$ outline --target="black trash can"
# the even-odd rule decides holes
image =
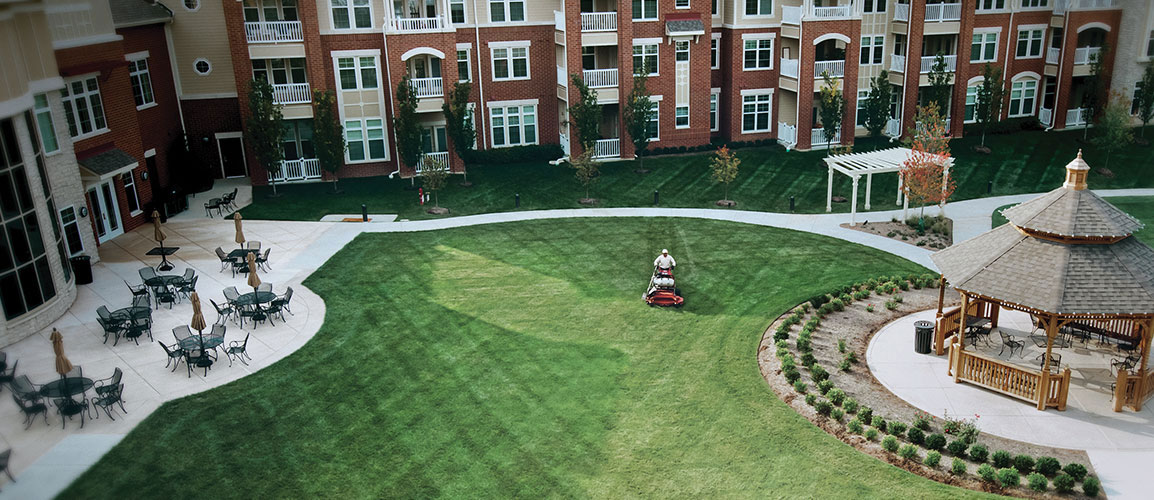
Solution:
[[[934,324],[929,321],[922,320],[914,322],[915,332],[915,336],[914,349],[916,353],[923,354],[929,354],[931,350],[931,346],[934,329]]]
[[[76,280],[76,284],[80,285],[91,284],[93,281],[91,262],[90,256],[84,255],[80,255],[71,258],[70,261],[72,270]]]

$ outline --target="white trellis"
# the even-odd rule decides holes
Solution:
[[[900,147],[874,151],[834,155],[825,158],[828,170],[827,193],[827,212],[832,212],[832,186],[835,170],[852,178],[851,212],[850,225],[856,225],[856,216],[859,180],[863,175],[866,177],[865,210],[871,210],[870,202],[872,187],[872,175],[900,171],[904,162],[910,157],[912,149]],[[896,204],[903,205],[903,209],[908,208],[908,200],[903,200],[901,180],[899,175],[898,184],[898,192]],[[951,157],[946,170],[946,176],[954,161]]]

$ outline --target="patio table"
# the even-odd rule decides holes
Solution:
[[[94,384],[93,380],[86,377],[65,377],[49,382],[41,386],[40,391],[42,396],[50,398],[61,398],[83,393],[92,388]]]
[[[272,302],[276,298],[276,294],[272,292],[251,292],[240,295],[234,302],[237,306],[242,306],[255,305],[258,309],[253,315],[253,320],[261,320],[266,319],[266,315],[260,307],[260,304]]]
[[[161,286],[176,286],[184,283],[184,277],[181,275],[159,275],[145,280],[144,284],[150,287]]]
[[[988,335],[990,334],[988,329],[983,332],[982,328],[990,324],[990,320],[988,318],[976,317],[970,317],[966,319],[966,326],[967,330],[966,337],[971,339],[971,345],[976,345],[978,340],[981,336],[986,335],[985,340],[987,345],[989,345]]]
[[[115,320],[125,322],[148,316],[152,310],[148,307],[144,306],[130,306],[111,311],[110,315]]]
[[[181,348],[187,350],[195,350],[203,348],[203,350],[213,349],[223,344],[224,340],[224,336],[198,335],[194,335],[180,340],[178,343]]]
[[[234,259],[239,258],[245,259],[249,253],[258,253],[261,251],[258,249],[236,249],[229,252],[230,253],[226,256],[230,259]]]

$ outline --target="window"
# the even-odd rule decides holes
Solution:
[[[334,29],[363,29],[372,28],[372,17],[370,4],[370,0],[331,0],[331,9]]]
[[[719,69],[720,60],[719,50],[719,46],[720,38],[714,36],[711,40],[711,69]]]
[[[642,71],[646,71],[649,76],[654,76],[658,74],[658,44],[646,44],[644,45],[633,45],[633,66],[635,74],[642,74]]]
[[[979,12],[986,10],[1000,10],[1005,8],[1005,0],[977,0],[977,5],[976,10]]]
[[[46,253],[45,236],[35,210],[34,197],[30,188],[25,167],[16,139],[13,118],[0,120],[0,194],[0,222],[5,230],[0,233],[0,299],[7,319],[12,320],[41,305],[56,295]]]
[[[363,120],[348,120],[344,123],[348,160],[352,162],[360,162],[370,160],[386,160],[383,120],[379,119],[367,119]]]
[[[884,36],[867,36],[861,38],[860,61],[860,65],[877,65],[882,63],[884,51]]]
[[[1146,57],[1154,57],[1154,30],[1152,30],[1148,38],[1146,50]]]
[[[461,24],[465,23],[465,0],[450,0],[449,6],[450,12],[450,21],[454,24]]]
[[[107,130],[97,78],[93,76],[67,82],[62,92],[62,99],[71,137],[80,138],[96,134]]]
[[[194,61],[194,71],[201,76],[205,76],[211,73],[212,69],[211,63],[207,59],[199,58]]]
[[[675,8],[680,9],[686,9],[690,7],[690,1],[688,0],[675,0]]]
[[[155,103],[147,63],[147,58],[138,59],[129,62],[129,74],[135,103],[138,108],[146,105]]]
[[[718,111],[719,105],[719,92],[711,92],[709,108],[710,112],[710,131],[718,131],[719,129]]]
[[[285,160],[308,159],[316,158],[315,150],[313,142],[313,124],[312,119],[293,119],[283,121],[284,129],[281,140],[282,150]]]
[[[742,124],[742,133],[770,132],[771,106],[772,93],[758,93],[760,94],[743,95]]]
[[[528,47],[524,47],[492,48],[493,74],[493,80],[516,80],[529,78],[529,70]]]
[[[1043,8],[1048,6],[1048,0],[1022,0],[1022,8]]]
[[[125,203],[129,210],[130,214],[135,214],[141,211],[138,194],[135,186],[133,174],[130,171],[121,175],[121,180],[124,187],[125,197]]]
[[[971,47],[970,62],[990,62],[996,60],[997,43],[998,33],[994,32],[977,32],[973,34]]]
[[[773,14],[772,4],[772,0],[745,0],[745,16],[769,16]]]
[[[490,12],[490,21],[495,23],[504,22],[516,22],[525,20],[525,4],[524,0],[489,0]]]
[[[632,16],[633,20],[656,20],[658,15],[657,10],[657,0],[632,0]]]
[[[868,13],[884,13],[886,10],[886,6],[887,0],[864,0],[863,5],[863,12]]]
[[[720,15],[719,4],[719,0],[712,0],[712,15],[714,16],[718,16]]]
[[[1139,111],[1139,107],[1141,103],[1139,95],[1142,89],[1142,81],[1135,82],[1132,98],[1132,104],[1130,110],[1130,115],[1138,115]]]
[[[55,129],[46,93],[34,95],[34,109],[35,117],[39,131],[39,135],[43,148],[46,153],[52,153],[59,150]]]
[[[182,2],[185,9],[189,11],[196,11],[200,8],[200,4],[199,0],[185,0]]]
[[[1026,58],[1041,57],[1042,49],[1042,42],[1044,29],[1032,29],[1030,30],[1019,30],[1018,35],[1018,41],[1016,55],[1017,58]]]
[[[1032,115],[1034,110],[1037,80],[1023,80],[1013,82],[1011,90],[1008,112],[1008,117],[1027,116]]]
[[[75,209],[71,206],[63,208],[59,213],[61,223],[63,227],[64,235],[70,257],[83,253],[83,245]]]
[[[675,106],[675,128],[687,128],[690,126],[689,121],[689,106]]]
[[[675,41],[675,61],[689,61],[690,52],[689,47],[689,41]]]
[[[535,122],[535,105],[526,105],[524,106],[507,106],[491,107],[490,112],[493,147],[504,147],[531,144],[537,144],[537,138]]]
[[[856,126],[863,127],[866,125],[866,105],[869,99],[869,90],[857,90],[856,111]]]
[[[744,57],[743,70],[772,69],[773,43],[773,39],[763,39],[759,40],[744,40]]]
[[[470,71],[469,50],[457,50],[457,64],[459,81],[464,82],[471,81]]]
[[[281,85],[293,83],[307,83],[304,58],[294,58],[290,59],[252,59],[254,77],[275,85]]]
[[[981,84],[973,86],[967,87],[966,91],[964,113],[964,122],[968,123],[972,123],[976,121],[976,113],[977,99]]]
[[[377,79],[376,58],[372,56],[361,56],[359,57],[342,57],[337,59],[340,86],[341,90],[357,90],[376,89],[378,85]]]
[[[659,130],[660,101],[654,101],[653,106],[653,113],[647,127],[647,133],[649,141],[658,141],[660,137]]]

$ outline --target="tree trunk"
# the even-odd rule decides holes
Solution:
[[[434,202],[435,208],[439,208],[439,192],[437,191],[433,191],[434,197]]]
[[[335,193],[339,193],[339,190],[337,184],[339,180],[340,179],[338,179],[334,177],[333,184],[333,192]]]
[[[270,184],[272,188],[273,193],[272,196],[274,197],[278,196],[276,186],[275,178],[270,178]]]
[[[984,147],[984,141],[986,133],[986,126],[983,125],[982,130],[980,146]]]

